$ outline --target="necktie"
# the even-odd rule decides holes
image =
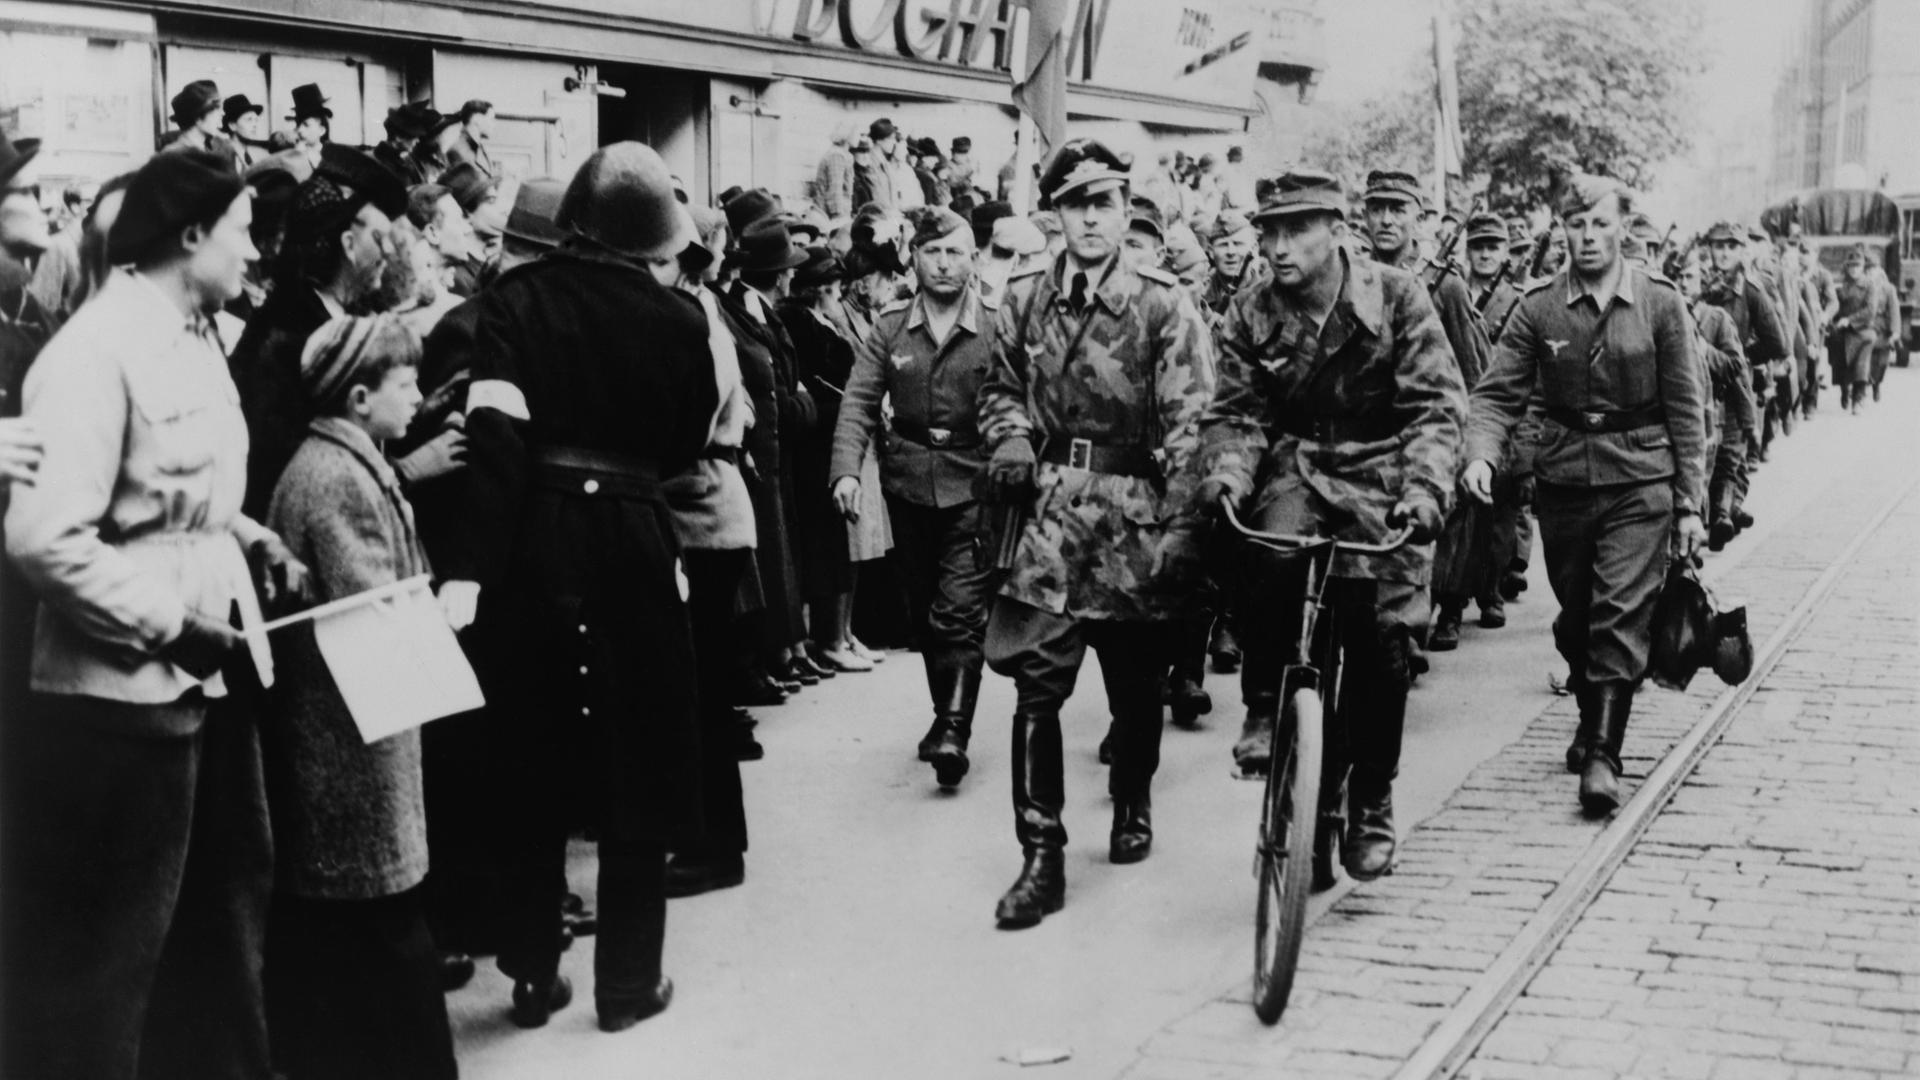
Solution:
[[[1075,272],[1069,299],[1069,306],[1076,315],[1082,314],[1086,306],[1088,281],[1087,276],[1084,272]]]

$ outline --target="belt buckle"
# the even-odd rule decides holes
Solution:
[[[937,448],[946,446],[952,438],[952,433],[950,429],[936,428],[928,428],[929,445]]]
[[[1081,438],[1074,438],[1069,442],[1068,467],[1083,470],[1090,470],[1092,445],[1089,440]]]
[[[1605,414],[1596,412],[1586,412],[1581,415],[1585,425],[1589,431],[1599,431],[1605,422]]]

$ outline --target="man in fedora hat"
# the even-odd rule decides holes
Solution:
[[[293,106],[287,118],[294,122],[295,147],[316,170],[321,164],[323,146],[328,143],[330,136],[330,123],[333,113],[318,84],[302,84],[292,90]]]
[[[253,103],[246,94],[234,94],[224,100],[222,129],[238,154],[243,170],[250,169],[271,156],[264,138],[264,105]]]
[[[1007,579],[993,603],[984,644],[985,662],[1017,684],[1010,776],[1023,869],[995,911],[1003,929],[1034,926],[1065,903],[1061,714],[1089,646],[1098,650],[1114,723],[1109,791],[1114,799],[1109,858],[1118,865],[1146,859],[1152,844],[1150,784],[1158,765],[1161,728],[1160,683],[1176,626],[1193,616],[1199,585],[1198,528],[1187,464],[1197,441],[1197,423],[1214,387],[1213,348],[1204,322],[1177,279],[1160,269],[1128,266],[1119,249],[1128,218],[1128,165],[1097,140],[1073,139],[1057,149],[1042,178],[1043,205],[1059,211],[1067,246],[1058,260],[1011,278],[995,324],[991,371],[979,392],[978,419],[984,452],[983,493],[1020,521]]]
[[[172,118],[179,130],[175,138],[165,146],[164,151],[194,150],[215,155],[228,162],[238,175],[243,169],[238,150],[222,130],[223,117],[221,97],[216,84],[210,80],[197,80],[187,84],[171,101]]]
[[[440,114],[425,102],[410,102],[389,110],[384,126],[387,138],[371,150],[374,158],[398,176],[410,187],[427,182],[426,169],[414,152],[420,141],[430,133],[441,119]]]
[[[666,849],[697,840],[701,801],[695,664],[678,549],[661,481],[691,468],[704,449],[718,397],[706,321],[693,298],[657,283],[648,262],[673,257],[687,245],[666,164],[642,143],[601,146],[584,162],[560,201],[557,224],[570,233],[557,251],[501,275],[480,297],[467,408],[470,465],[466,520],[440,565],[450,622],[468,626],[485,600],[481,647],[501,659],[484,667],[488,700],[499,720],[497,850],[502,877],[500,969],[513,980],[511,1019],[522,1027],[539,1027],[572,999],[571,983],[558,971],[570,810],[586,799],[600,843],[594,997],[602,1030],[620,1031],[668,1007],[673,985],[663,974]]]
[[[1247,508],[1253,528],[1287,534],[1329,533],[1341,539],[1376,543],[1402,527],[1413,530],[1412,543],[1388,554],[1337,560],[1327,598],[1342,608],[1346,663],[1339,712],[1330,718],[1319,841],[1341,840],[1338,816],[1343,784],[1350,783],[1342,856],[1349,875],[1369,881],[1390,870],[1396,845],[1391,802],[1411,681],[1409,595],[1424,589],[1431,564],[1431,547],[1452,494],[1465,404],[1463,380],[1448,354],[1441,323],[1420,280],[1407,272],[1355,259],[1344,252],[1347,201],[1338,181],[1327,173],[1299,170],[1282,176],[1255,217],[1273,277],[1234,296],[1223,328],[1218,392],[1202,426],[1203,506],[1226,497]],[[1255,566],[1237,627],[1250,657],[1241,677],[1248,713],[1234,756],[1244,769],[1267,768],[1280,704],[1280,669],[1251,658],[1280,655],[1297,634],[1298,580],[1286,567]]]

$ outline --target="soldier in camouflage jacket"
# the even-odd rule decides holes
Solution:
[[[1326,772],[1329,815],[1336,810],[1342,773],[1352,764],[1351,818],[1343,860],[1354,877],[1369,880],[1390,868],[1394,846],[1389,786],[1397,771],[1408,689],[1410,646],[1422,627],[1408,620],[1425,609],[1409,600],[1425,586],[1433,559],[1430,545],[1450,501],[1466,406],[1465,389],[1425,286],[1412,274],[1346,256],[1344,198],[1332,176],[1297,171],[1281,178],[1257,217],[1274,278],[1263,288],[1241,291],[1230,308],[1222,339],[1218,392],[1202,427],[1203,506],[1222,496],[1247,504],[1255,529],[1377,543],[1402,526],[1412,527],[1412,543],[1386,555],[1336,557],[1329,599],[1340,611],[1347,666],[1344,696],[1331,723]],[[1278,709],[1283,644],[1297,637],[1299,577],[1293,565],[1263,561],[1248,567],[1239,631],[1249,658],[1242,679],[1249,714],[1235,755],[1245,769],[1265,768]]]
[[[1012,279],[996,319],[992,369],[979,395],[978,424],[990,456],[984,480],[990,500],[1025,514],[1006,581],[993,605],[985,646],[988,665],[1017,684],[1012,766],[1017,832],[1027,859],[1021,875],[1000,903],[998,915],[1005,928],[1031,926],[1064,903],[1060,709],[1071,692],[1087,647],[1097,648],[1115,721],[1110,787],[1115,809],[1110,855],[1117,864],[1144,859],[1151,845],[1149,786],[1158,763],[1160,732],[1159,673],[1165,672],[1172,620],[1191,615],[1200,582],[1198,527],[1187,466],[1196,445],[1198,420],[1214,390],[1213,352],[1204,321],[1177,279],[1158,269],[1130,269],[1116,254],[1128,214],[1126,166],[1097,141],[1073,140],[1059,150],[1042,179],[1042,191],[1064,220],[1069,249],[1054,264]]]

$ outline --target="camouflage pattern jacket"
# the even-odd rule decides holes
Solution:
[[[1157,621],[1186,615],[1196,607],[1202,587],[1199,528],[1190,463],[1198,441],[1198,422],[1215,389],[1213,347],[1202,316],[1176,278],[1160,269],[1131,270],[1115,257],[1108,270],[1092,272],[1084,321],[1070,310],[1061,280],[1068,264],[1064,254],[1051,265],[1012,278],[996,318],[990,374],[979,392],[978,420],[987,455],[1009,438],[1028,437],[1043,458],[1036,475],[1037,495],[1000,595],[1049,612],[1090,620]],[[1161,477],[1118,476],[1044,461],[1047,449],[1077,439],[1106,447],[1140,446],[1158,453]]]
[[[1378,541],[1390,532],[1385,519],[1397,501],[1419,488],[1445,512],[1452,494],[1467,405],[1466,391],[1424,283],[1411,273],[1342,256],[1346,278],[1341,295],[1318,336],[1309,322],[1275,286],[1243,291],[1229,310],[1220,353],[1218,391],[1202,425],[1201,475],[1224,481],[1238,501],[1255,492],[1253,511],[1299,479],[1349,521],[1334,534],[1354,541]],[[1432,546],[1421,544],[1382,556],[1340,557],[1334,574],[1423,585],[1431,572]]]

